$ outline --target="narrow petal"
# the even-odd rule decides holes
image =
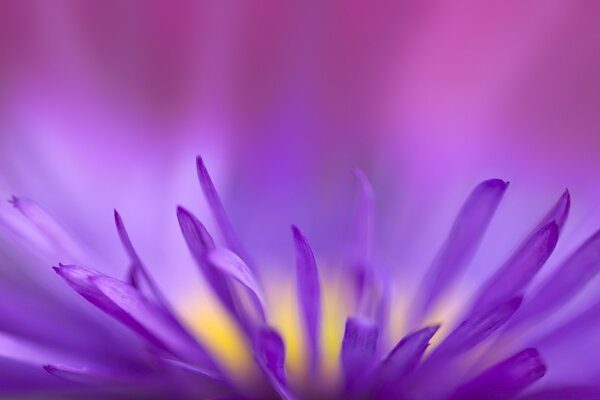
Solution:
[[[373,364],[378,338],[378,330],[376,325],[373,320],[357,317],[349,317],[346,322],[341,351],[341,356],[342,368],[347,388],[355,388],[363,378],[367,377]]]
[[[535,340],[534,345],[538,348],[544,350],[546,354],[551,353],[545,349],[554,350],[559,349],[579,338],[589,335],[593,332],[597,331],[597,328],[600,324],[600,300],[592,304],[543,335]]]
[[[570,209],[570,195],[568,190],[565,190],[559,199],[555,204],[551,210],[547,213],[534,230],[534,232],[540,229],[545,225],[551,222],[555,222],[561,231],[568,217]]]
[[[208,374],[218,374],[216,365],[206,350],[201,347],[176,321],[174,317],[166,313],[165,309],[151,302],[132,286],[86,267],[70,265],[66,267],[62,265],[53,269],[72,287],[87,300],[114,318],[118,320],[160,349],[164,350],[205,369]]]
[[[476,251],[509,183],[498,179],[492,179],[481,183],[473,190],[460,211],[445,242],[441,248],[426,275],[420,291],[421,297],[414,309],[414,314],[411,319],[413,323],[417,322],[435,305],[438,300],[459,277],[468,265]]]
[[[8,359],[0,356],[0,387],[0,395],[4,398],[32,398],[32,392],[40,390],[45,390],[59,392],[56,390],[67,390],[72,389],[76,386],[71,382],[63,380],[59,380],[49,374],[40,366],[32,365],[11,359]]]
[[[233,252],[237,254],[248,264],[251,269],[256,274],[256,270],[247,253],[241,244],[231,224],[218,194],[202,158],[199,155],[196,159],[197,172],[200,184],[206,199],[225,243]]]
[[[417,365],[429,344],[431,339],[439,329],[439,325],[429,327],[425,327],[406,336],[400,340],[384,360],[380,367],[380,374],[391,379],[397,380],[408,375]]]
[[[47,364],[42,367],[43,369],[50,374],[65,380],[78,383],[106,385],[123,384],[131,384],[135,382],[136,377],[128,375],[117,374],[88,367],[76,366],[60,364]]]
[[[522,297],[516,297],[487,311],[473,314],[458,326],[439,346],[432,355],[446,355],[450,356],[459,354],[474,347],[482,342],[508,321],[516,312],[522,301]]]
[[[557,243],[559,235],[559,227],[555,222],[551,222],[543,226],[526,240],[504,264],[482,287],[477,298],[474,302],[474,308],[480,310],[492,307],[520,293],[542,267],[552,253]]]
[[[222,272],[234,279],[248,289],[254,297],[257,310],[261,316],[263,321],[265,320],[264,306],[266,303],[264,294],[254,274],[249,268],[243,260],[231,251],[225,248],[215,248],[210,252],[208,257],[210,262]]]
[[[298,300],[303,321],[305,326],[309,351],[309,365],[312,371],[316,371],[319,358],[319,337],[321,314],[321,299],[319,277],[315,259],[311,248],[304,236],[297,227],[292,226],[296,252],[296,261],[297,283]]]
[[[598,230],[579,247],[572,255],[568,257],[542,285],[540,289],[532,296],[530,301],[526,303],[521,311],[517,315],[511,326],[512,327],[532,318],[541,317],[550,313],[565,304],[590,282],[593,277],[597,275],[600,270],[600,230]]]
[[[275,389],[282,398],[286,400],[292,399],[287,386],[287,381],[285,371],[285,345],[279,334],[273,329],[269,327],[264,327],[259,331],[255,344],[256,358],[259,365]]]
[[[503,361],[487,370],[469,382],[460,387],[455,393],[452,398],[454,400],[476,400],[501,396],[502,399],[509,399],[517,396],[520,392],[540,379],[545,375],[546,367],[537,350],[532,348],[528,348]]]
[[[182,207],[177,207],[177,216],[179,225],[187,245],[198,266],[199,266],[204,277],[216,294],[226,308],[236,316],[237,314],[235,303],[228,282],[220,272],[207,259],[209,253],[215,249],[214,241],[200,221],[191,213]]]
[[[10,199],[10,202],[35,228],[51,245],[55,251],[62,255],[63,257],[68,258],[75,262],[83,260],[83,252],[76,242],[55,219],[37,204],[34,201],[14,196]]]
[[[147,291],[159,301],[163,305],[167,306],[166,300],[155,283],[150,276],[137,253],[131,241],[128,233],[123,222],[122,218],[118,212],[114,209],[114,217],[115,223],[120,240],[130,260],[130,269],[128,279],[130,284],[135,287],[144,290],[143,287],[147,287]]]

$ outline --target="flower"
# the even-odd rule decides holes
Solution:
[[[570,194],[566,190],[510,256],[484,281],[459,312],[440,319],[434,312],[446,303],[455,285],[474,258],[509,185],[501,179],[484,180],[469,194],[408,308],[404,331],[400,337],[393,337],[391,320],[400,312],[394,300],[392,273],[375,262],[373,247],[374,193],[363,171],[355,170],[359,189],[351,249],[339,275],[344,315],[324,313],[332,276],[319,267],[309,240],[296,225],[291,230],[296,259],[295,264],[297,306],[300,328],[291,339],[282,334],[284,327],[274,322],[273,312],[282,298],[269,297],[269,271],[259,267],[237,237],[202,159],[197,157],[197,171],[201,187],[215,221],[221,241],[216,242],[200,220],[184,207],[177,207],[177,218],[184,240],[199,269],[226,314],[233,320],[236,340],[246,346],[253,359],[240,377],[230,372],[213,348],[199,339],[146,268],[117,210],[114,214],[117,233],[130,263],[126,279],[117,279],[78,261],[94,258],[48,214],[30,200],[14,197],[9,201],[21,213],[22,220],[2,214],[2,224],[23,242],[42,252],[68,258],[52,268],[63,281],[100,312],[59,292],[24,290],[26,284],[35,287],[41,282],[3,282],[4,307],[0,311],[13,324],[3,324],[0,339],[3,391],[55,396],[207,398],[226,397],[261,398],[404,398],[408,399],[555,398],[599,398],[600,388],[561,373],[567,353],[579,347],[567,345],[570,340],[585,340],[578,344],[593,352],[594,341],[585,338],[598,314],[597,304],[548,324],[600,270],[600,230],[592,235],[536,284],[534,280],[554,251],[570,210]],[[323,326],[333,319],[344,324],[343,336],[338,338],[340,381],[324,366],[331,344],[323,338]],[[286,347],[301,337],[306,357],[299,374],[288,375],[292,367],[286,358]],[[175,266],[165,266],[172,275],[177,273]],[[394,345],[388,348],[388,337]]]

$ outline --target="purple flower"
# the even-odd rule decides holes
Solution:
[[[54,272],[84,300],[61,290],[42,272],[25,279],[8,276],[0,281],[3,299],[0,309],[0,390],[5,394],[126,398],[270,398],[493,399],[600,398],[600,386],[593,385],[600,369],[584,358],[596,355],[595,322],[600,316],[600,303],[572,301],[600,270],[600,233],[595,233],[549,270],[540,272],[554,252],[570,211],[570,194],[566,191],[513,251],[473,293],[460,293],[464,306],[453,315],[436,315],[456,292],[456,285],[468,270],[484,238],[494,235],[491,225],[509,183],[495,178],[480,183],[468,196],[403,315],[390,270],[378,263],[374,249],[374,193],[363,171],[355,170],[359,191],[351,236],[354,240],[340,268],[322,266],[307,237],[299,227],[292,225],[290,238],[295,254],[296,305],[300,330],[294,336],[301,339],[305,362],[292,368],[286,347],[291,344],[273,314],[286,290],[272,291],[272,270],[255,261],[234,230],[201,157],[196,159],[199,180],[217,229],[210,233],[202,222],[184,207],[177,207],[176,216],[185,244],[223,313],[234,323],[230,327],[252,358],[241,377],[233,372],[210,344],[199,338],[148,270],[118,211],[114,213],[117,234],[129,261],[126,277],[111,277],[88,263],[96,257],[42,208],[30,200],[14,197],[10,201],[21,216],[0,215],[3,227],[25,247],[8,249],[7,256],[21,251],[21,263],[31,257],[33,248],[50,264],[58,256]],[[326,325],[345,320],[343,335],[334,345],[327,338]],[[333,345],[339,349],[339,380],[325,366]],[[325,305],[334,290],[344,315],[327,314]],[[165,275],[178,274],[177,265],[162,265]],[[394,321],[405,318],[402,331]],[[253,234],[261,235],[261,227],[256,226]],[[588,368],[587,373],[578,373],[577,368]]]

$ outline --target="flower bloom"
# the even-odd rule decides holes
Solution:
[[[0,336],[1,388],[6,394],[15,392],[124,398],[137,397],[202,398],[379,398],[383,399],[600,398],[600,389],[562,373],[566,343],[591,330],[600,308],[597,303],[581,312],[567,313],[559,322],[543,325],[566,307],[600,270],[600,231],[593,234],[538,282],[532,282],[554,251],[569,214],[570,196],[567,190],[502,264],[482,284],[454,319],[433,316],[447,301],[453,287],[470,265],[509,185],[501,179],[484,180],[469,194],[408,308],[402,337],[394,337],[392,320],[401,312],[394,301],[391,273],[374,262],[373,248],[374,193],[362,171],[355,171],[360,193],[353,227],[353,243],[342,271],[344,315],[327,315],[323,308],[332,285],[320,269],[309,241],[300,228],[292,225],[291,240],[294,244],[297,305],[300,329],[294,336],[301,339],[304,359],[301,373],[290,377],[286,349],[290,344],[272,315],[281,299],[268,296],[269,273],[254,262],[236,235],[202,159],[196,159],[200,185],[213,216],[220,240],[216,242],[200,220],[182,206],[175,213],[185,242],[200,271],[226,315],[234,321],[232,329],[253,359],[243,377],[232,375],[211,346],[201,341],[173,307],[144,265],[118,211],[114,214],[117,233],[130,262],[126,279],[112,277],[78,261],[93,259],[78,240],[68,235],[54,219],[31,201],[15,197],[10,201],[23,217],[20,221],[1,214],[3,226],[26,243],[67,258],[52,269],[71,288],[101,312],[91,312],[90,306],[58,291],[55,297],[36,292],[15,290],[22,283],[2,284],[5,305],[0,310],[13,324],[3,324]],[[342,336],[335,345],[324,339],[324,327],[331,318],[345,322]],[[324,360],[331,356],[330,345],[339,348],[339,379],[327,369]],[[12,304],[37,311],[34,321],[13,308]],[[582,341],[572,349],[587,347],[592,355],[594,343]],[[177,274],[176,266],[164,266],[170,274]]]

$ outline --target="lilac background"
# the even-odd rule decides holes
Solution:
[[[433,255],[466,193],[479,181],[492,176],[511,180],[511,188],[493,226],[495,235],[484,244],[478,263],[506,254],[567,186],[573,195],[573,213],[561,246],[567,248],[600,223],[595,172],[600,165],[600,78],[600,31],[597,21],[600,5],[595,2],[550,1],[514,2],[398,2],[326,1],[322,2],[116,1],[93,2],[0,1],[0,196],[16,194],[36,200],[104,256],[105,268],[124,271],[124,262],[112,224],[112,208],[119,208],[145,259],[154,260],[151,270],[176,264],[178,273],[163,274],[162,283],[173,288],[187,288],[193,269],[178,232],[174,212],[176,203],[186,205],[206,218],[207,212],[194,176],[194,155],[203,154],[241,236],[265,264],[292,263],[289,223],[301,225],[321,255],[337,254],[346,231],[355,188],[349,170],[360,165],[374,182],[377,199],[377,257],[404,274],[406,280],[416,279]],[[474,268],[470,276],[477,281],[487,270]]]

